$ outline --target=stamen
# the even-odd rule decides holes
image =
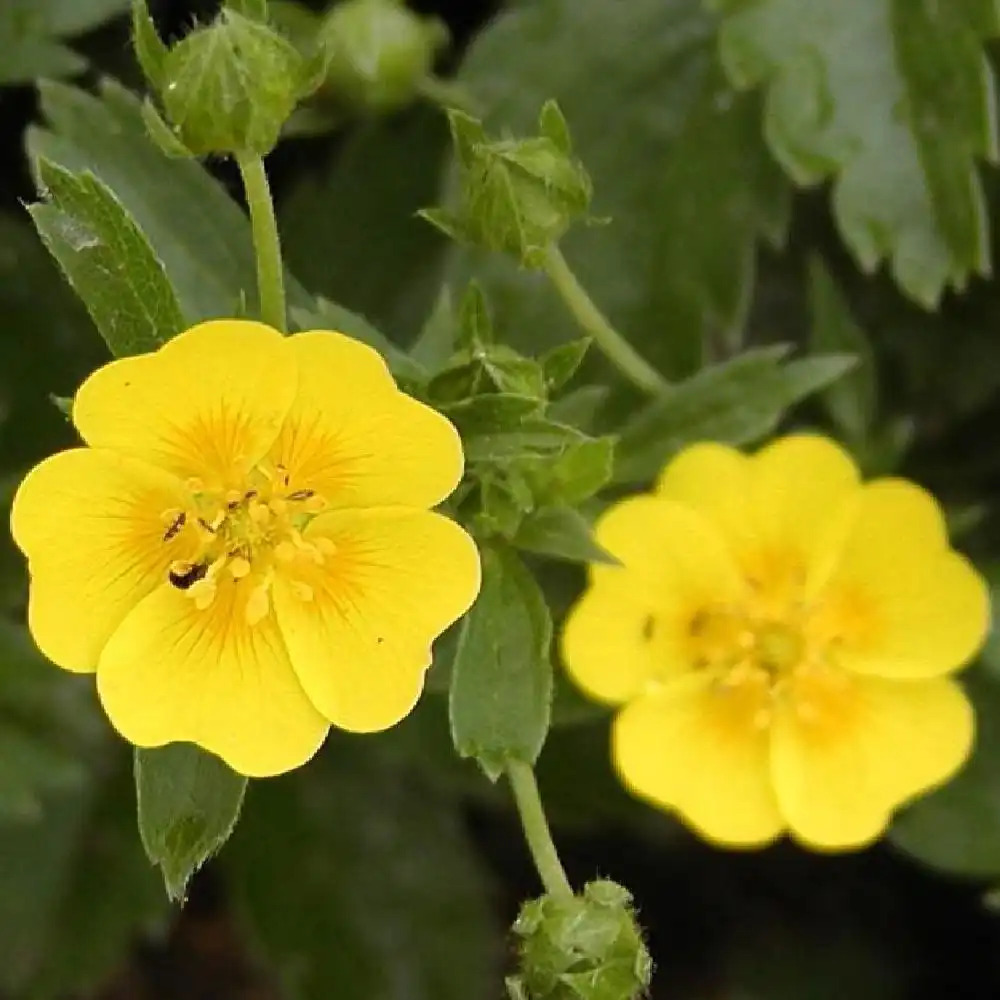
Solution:
[[[274,549],[275,558],[282,562],[289,562],[294,559],[297,553],[297,548],[291,541],[281,541]]]
[[[217,592],[217,586],[214,580],[210,580],[206,579],[201,581],[191,588],[190,595],[193,598],[196,609],[201,611],[206,610],[214,602]]]
[[[182,510],[174,510],[163,512],[169,523],[162,537],[163,542],[172,540],[182,529],[186,521],[186,513]]]
[[[248,576],[251,570],[251,563],[245,558],[241,556],[237,556],[229,560],[228,569],[234,579],[239,580]]]
[[[245,609],[245,620],[251,626],[256,625],[268,615],[270,608],[270,600],[269,593],[270,581],[267,580],[252,590],[248,598]]]
[[[315,491],[311,489],[298,489],[288,494],[285,499],[289,501],[296,502],[307,500],[315,496]]]

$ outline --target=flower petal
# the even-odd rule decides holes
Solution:
[[[127,740],[141,747],[154,747],[177,741],[192,742],[221,757],[233,770],[253,778],[285,773],[310,759],[322,744],[329,726],[307,698],[292,668],[273,615],[251,626],[246,621],[238,583],[222,581],[213,605],[201,612],[187,594],[168,584],[155,589],[124,621],[109,639],[98,664],[97,681],[99,697],[113,725]]]
[[[183,478],[199,477],[211,485],[238,485],[251,465],[264,456],[274,441],[296,392],[297,364],[285,338],[271,328],[253,321],[227,319],[202,323],[175,337],[154,353],[113,361],[94,372],[81,386],[74,401],[73,420],[84,439],[93,446],[111,448],[151,462]]]
[[[638,694],[649,680],[657,676],[663,666],[659,645],[653,641],[657,638],[655,611],[659,610],[652,602],[645,600],[630,586],[627,573],[619,580],[605,578],[592,584],[569,613],[561,634],[561,653],[568,673],[580,687],[595,699],[613,704],[624,702]],[[659,634],[667,635],[662,627]]]
[[[153,467],[110,451],[80,448],[57,453],[35,467],[16,490],[11,516],[11,529],[15,542],[28,557],[31,580],[28,613],[29,629],[43,653],[62,668],[80,672],[93,672],[105,642],[129,611],[166,578],[170,560],[180,557],[175,546],[165,545],[163,513],[181,504],[181,482]]]
[[[701,513],[718,526],[733,543],[754,537],[748,514],[751,462],[749,457],[732,447],[711,442],[703,442],[685,448],[665,467],[656,485],[656,495],[687,506]]]
[[[752,458],[750,482],[751,518],[761,543],[767,548],[788,547],[801,557],[811,577],[821,577],[827,572],[843,538],[846,521],[853,509],[853,501],[860,488],[859,473],[850,455],[834,442],[821,436],[802,434],[780,438],[757,452]]]
[[[933,497],[912,483],[898,480],[874,481],[862,489],[856,516],[838,562],[824,592],[826,625],[841,634],[838,663],[850,671],[892,678],[926,678],[951,672],[970,660],[985,639],[989,626],[989,594],[984,580],[964,558],[948,548],[944,520]]]
[[[722,600],[742,594],[743,584],[722,535],[706,517],[682,505],[656,496],[641,495],[613,504],[597,521],[594,531],[597,542],[620,561],[621,566],[595,564],[589,569],[593,581],[623,579],[626,573],[642,599],[652,599],[657,606],[673,606],[680,601],[687,605],[711,599]]]
[[[303,559],[291,565],[276,579],[274,597],[277,617],[295,669],[309,697],[323,715],[340,728],[359,732],[378,731],[392,726],[410,711],[422,690],[425,671],[430,662],[432,641],[472,605],[480,585],[479,553],[470,536],[452,521],[436,513],[402,508],[373,508],[365,510],[334,511],[317,516],[305,534],[307,542],[327,538],[336,547],[320,566]]]
[[[620,561],[622,566],[591,565],[591,585],[568,615],[562,634],[562,653],[568,672],[583,689],[599,700],[618,704],[636,695],[647,682],[691,669],[690,622],[703,606],[740,596],[743,587],[723,540],[712,524],[695,511],[655,496],[638,496],[612,505],[595,525],[595,539]]]
[[[399,391],[379,354],[367,346],[338,333],[318,331],[297,334],[289,340],[300,366],[299,391],[272,457],[288,469],[292,488],[311,488],[324,497],[331,508],[351,508],[399,504],[426,508],[436,505],[449,495],[461,479],[464,459],[459,435],[453,425],[438,412]]]
[[[905,682],[857,677],[850,705],[831,726],[806,725],[790,703],[779,707],[773,726],[772,774],[781,811],[796,838],[817,849],[859,848],[877,839],[885,831],[894,808],[952,777],[968,756],[973,740],[974,718],[971,706],[958,685],[947,679]]]
[[[704,676],[691,676],[664,685],[660,690],[637,699],[620,712],[613,727],[613,752],[616,765],[626,785],[638,795],[677,812],[706,839],[727,846],[751,847],[766,844],[780,835],[784,827],[770,783],[767,731],[748,724],[747,706],[730,704],[725,693],[716,692]]]

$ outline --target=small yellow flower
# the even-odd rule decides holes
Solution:
[[[825,438],[802,435],[778,440],[751,457],[715,443],[691,446],[667,465],[653,493],[612,505],[597,524],[597,539],[623,566],[592,566],[588,589],[571,613],[563,634],[563,658],[576,681],[595,698],[623,707],[613,723],[613,756],[623,780],[636,794],[677,813],[709,840],[732,846],[761,846],[787,831],[800,841],[822,850],[862,846],[881,836],[897,806],[952,776],[970,752],[974,726],[972,708],[950,674],[974,656],[987,631],[989,612],[985,583],[965,559],[950,548],[941,512],[931,495],[901,478],[861,483],[851,458]]]
[[[452,491],[462,475],[463,457],[457,432],[444,417],[398,391],[382,359],[370,348],[335,332],[306,332],[287,338],[260,323],[225,319],[195,326],[152,354],[112,361],[85,380],[74,401],[73,421],[87,446],[52,455],[31,471],[18,490],[11,515],[14,539],[29,559],[29,627],[41,650],[70,672],[96,672],[98,693],[109,718],[122,735],[142,748],[188,740],[216,754],[242,774],[262,777],[295,768],[316,753],[331,723],[352,732],[378,731],[408,714],[420,694],[433,639],[469,607],[479,588],[479,559],[473,541],[457,524],[430,510]]]

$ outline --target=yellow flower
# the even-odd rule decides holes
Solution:
[[[125,738],[145,748],[182,740],[199,744],[247,776],[272,775],[299,766],[317,751],[330,725],[357,732],[382,730],[406,716],[420,695],[433,639],[469,607],[479,588],[479,559],[472,539],[453,522],[429,509],[451,493],[462,475],[463,457],[457,432],[444,417],[398,391],[382,359],[371,349],[336,332],[307,332],[286,338],[260,323],[225,319],[195,326],[153,353],[110,362],[86,379],[73,402],[73,421],[87,446],[54,454],[28,473],[14,500],[11,531],[30,564],[29,626],[39,648],[67,671],[96,672],[98,694],[111,722]]]
[[[685,450],[664,469],[653,494],[633,497],[612,506],[598,522],[596,537],[623,565],[591,567],[589,587],[570,615],[563,634],[563,655],[571,675],[593,697],[622,707],[613,724],[613,756],[624,782],[639,796],[678,813],[707,839],[730,846],[762,845],[785,833],[821,850],[860,846],[879,838],[896,807],[950,777],[968,756],[975,726],[971,705],[949,675],[974,655],[987,632],[989,612],[986,585],[967,561],[949,547],[943,517],[932,496],[901,478],[862,483],[850,458],[828,439],[806,435],[781,438],[751,457],[717,444],[699,444]]]

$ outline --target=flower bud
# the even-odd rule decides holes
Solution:
[[[133,10],[136,50],[151,86],[157,91],[166,123],[151,120],[158,117],[151,106],[147,106],[146,119],[161,145],[172,135],[175,152],[191,155],[252,153],[264,156],[276,146],[282,127],[300,100],[319,85],[317,66],[264,22],[224,6],[213,23],[197,28],[168,50],[156,36],[142,0],[135,0]]]
[[[555,103],[549,102],[541,111],[539,137],[490,141],[478,120],[456,110],[449,112],[452,134],[460,165],[461,199],[457,212],[437,209],[426,210],[422,215],[454,239],[514,255],[524,267],[541,268],[547,249],[561,238],[574,220],[587,214],[592,194],[591,182],[581,163],[572,156],[567,126]]]
[[[327,60],[324,90],[341,103],[370,112],[382,113],[406,106],[417,97],[421,81],[430,75],[436,55],[449,43],[449,34],[443,22],[434,17],[421,17],[409,10],[401,0],[347,0],[335,6],[325,18],[319,33],[318,42]]]
[[[520,973],[508,979],[508,988],[513,1000],[632,1000],[647,989],[651,975],[651,962],[631,907],[631,897],[627,890],[611,881],[600,880],[588,884],[581,895],[565,898],[548,895],[524,904],[512,930],[519,939]]]

